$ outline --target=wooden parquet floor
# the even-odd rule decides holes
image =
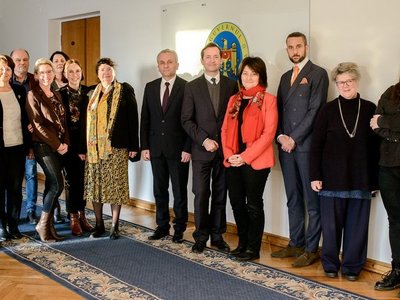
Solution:
[[[0,252],[0,299],[5,300],[37,300],[63,299],[74,300],[83,298],[75,293],[31,268]],[[307,267],[301,268],[295,268],[291,267],[292,259],[273,259],[270,255],[271,251],[275,251],[277,248],[265,243],[262,245],[261,257],[258,262],[288,272],[313,280],[376,299],[398,299],[397,295],[400,291],[399,289],[392,291],[383,292],[375,291],[373,287],[376,281],[380,279],[381,275],[363,270],[358,281],[354,282],[350,282],[341,277],[332,279],[326,277],[319,262]],[[123,207],[121,214],[122,219],[151,228],[156,228],[154,213],[143,209],[128,207]],[[231,234],[225,234],[224,238],[232,249],[236,247],[237,239],[235,235]],[[189,224],[184,237],[186,240],[193,241],[192,234],[194,228],[194,224]],[[109,213],[109,205],[104,207],[105,213]]]

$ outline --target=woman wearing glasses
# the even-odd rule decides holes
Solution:
[[[367,252],[368,229],[371,199],[371,192],[377,189],[378,138],[369,126],[369,122],[374,113],[376,106],[371,102],[360,98],[358,87],[360,76],[359,68],[355,63],[345,62],[335,67],[331,75],[339,93],[338,97],[324,106],[317,117],[312,139],[310,175],[312,189],[319,194],[321,209],[321,222],[323,238],[321,260],[326,276],[333,278],[337,276],[340,269],[343,276],[348,280],[353,281],[357,280],[366,260]],[[339,257],[343,235],[342,262]]]
[[[70,141],[67,127],[65,110],[59,93],[50,88],[55,75],[52,63],[49,59],[41,58],[36,61],[34,71],[38,84],[28,94],[26,107],[30,122],[33,128],[32,138],[35,157],[43,170],[46,178],[43,196],[43,207],[41,217],[35,229],[43,242],[53,242],[63,239],[55,232],[53,215],[56,203],[64,188],[64,179],[62,173],[62,169],[61,156],[67,153]]]

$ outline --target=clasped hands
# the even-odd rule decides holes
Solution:
[[[245,164],[245,162],[240,155],[241,154],[235,154],[231,156],[226,160],[230,163],[230,165],[233,167],[239,167]]]
[[[282,150],[288,153],[290,153],[295,149],[296,145],[295,141],[289,136],[285,135],[281,135],[280,137],[279,135],[278,141],[281,145]]]

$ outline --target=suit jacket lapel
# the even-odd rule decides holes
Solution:
[[[162,100],[160,95],[161,83],[161,78],[159,78],[156,84],[153,92],[155,93],[154,97],[151,97],[155,99],[156,103],[154,103],[155,106],[161,117],[163,114],[161,103],[161,99]]]
[[[288,82],[289,89],[288,94],[286,98],[286,100],[290,98],[291,95],[296,89],[300,84],[301,80],[310,72],[311,66],[311,61],[308,61],[305,65],[300,71],[296,79],[293,84],[294,85],[290,85],[290,82],[292,73],[287,73],[291,75],[289,77],[288,75],[288,80],[285,81]]]

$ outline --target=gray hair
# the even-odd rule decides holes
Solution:
[[[178,62],[178,56],[176,52],[176,51],[169,49],[166,49],[162,50],[158,53],[157,58],[157,64],[159,60],[159,56],[164,53],[170,53],[174,55],[176,62],[177,64]]]
[[[356,63],[352,62],[342,62],[344,63],[340,63],[332,70],[331,75],[331,77],[332,81],[336,81],[337,76],[346,73],[351,75],[354,80],[358,81],[362,77],[361,76],[358,65]]]

